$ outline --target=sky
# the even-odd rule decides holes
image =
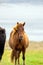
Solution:
[[[30,40],[33,40],[33,41],[43,41],[43,0],[25,0],[26,1],[22,0],[22,2],[20,0],[0,0],[0,3],[2,3],[0,4],[0,26],[5,27],[6,28],[7,38],[9,36],[11,30],[10,30],[17,23],[17,21],[24,22],[25,21],[26,25],[25,25],[25,30],[26,30],[26,32],[27,32],[28,36],[29,36]],[[15,1],[17,2],[15,3]],[[21,2],[21,5],[20,2]],[[29,2],[27,3],[27,2]],[[24,1],[24,2],[23,1]],[[6,2],[6,3],[5,3]],[[23,3],[22,3],[23,2]],[[19,3],[19,4],[18,4]]]
[[[37,4],[43,4],[43,0],[0,0],[0,3],[26,3]]]

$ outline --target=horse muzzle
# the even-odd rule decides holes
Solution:
[[[23,36],[20,36],[19,41],[20,43],[23,39]]]

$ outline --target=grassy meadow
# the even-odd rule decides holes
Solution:
[[[25,61],[26,65],[43,65],[43,42],[33,42],[31,41],[29,46],[26,51],[26,55],[24,56],[26,56],[26,60]],[[0,63],[0,65],[14,65],[14,61],[12,64],[10,57],[11,55],[11,51],[12,51],[9,47],[8,42],[6,42],[4,53],[2,59]],[[22,62],[22,55],[21,53],[20,61],[20,65],[24,64]]]

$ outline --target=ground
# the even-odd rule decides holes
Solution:
[[[26,56],[26,60],[25,61],[26,65],[43,65],[43,42],[33,42],[31,41],[29,46],[26,51],[26,55],[24,56]],[[10,55],[11,57],[11,51],[13,51],[9,48],[8,41],[5,46],[4,55],[3,53],[2,61],[1,59],[0,65],[14,65],[14,61],[12,64],[10,57],[11,59]],[[22,65],[22,55],[21,53],[20,61],[20,65]]]

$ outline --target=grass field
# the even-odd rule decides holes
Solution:
[[[30,45],[28,49],[27,47],[26,56],[26,60],[25,61],[26,65],[43,65],[43,42],[30,42]],[[10,57],[11,55],[11,50],[7,48],[9,47],[7,47],[8,45],[7,46],[6,44],[7,50],[6,47],[3,55],[2,60],[0,63],[0,65],[14,65],[14,61],[12,64],[11,61]],[[21,53],[20,61],[20,65],[22,65],[22,55]]]

